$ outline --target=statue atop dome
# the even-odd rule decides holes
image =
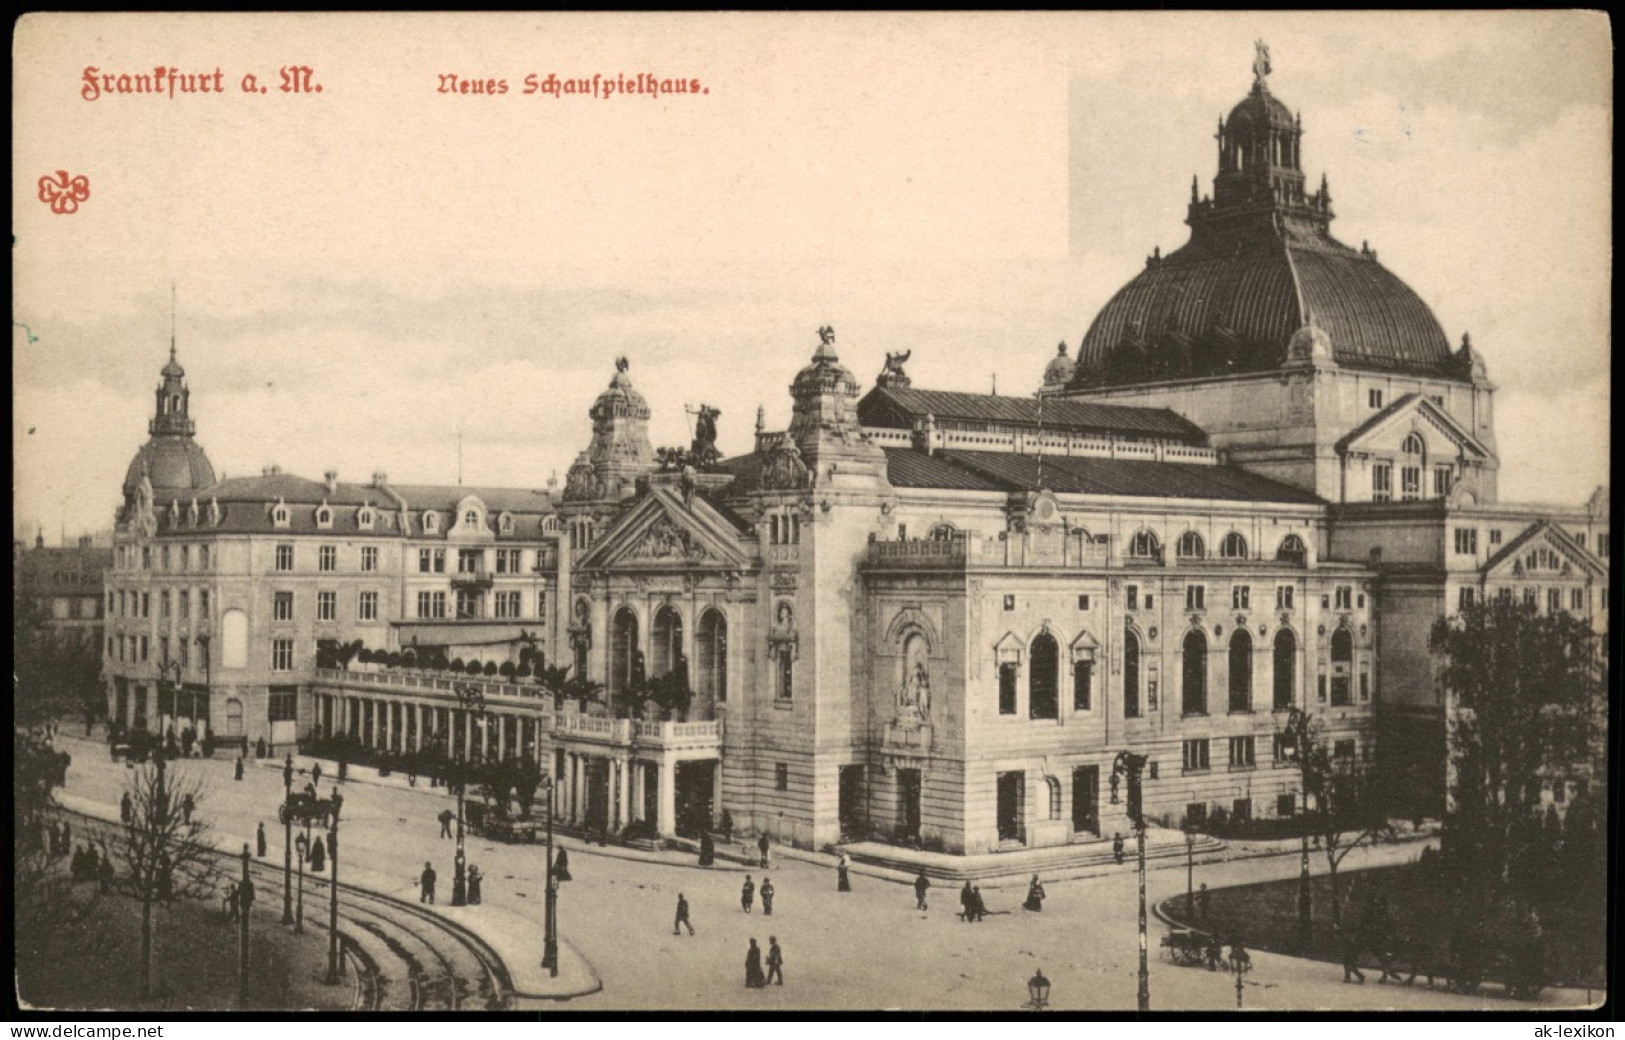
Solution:
[[[1255,58],[1252,66],[1255,77],[1255,86],[1261,90],[1267,90],[1266,78],[1271,72],[1270,55],[1268,45],[1261,39],[1255,39]]]

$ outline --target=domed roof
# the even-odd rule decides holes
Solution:
[[[1066,344],[1062,342],[1058,346],[1056,355],[1045,367],[1043,379],[1043,387],[1063,387],[1071,382],[1077,365],[1068,357]]]
[[[127,499],[133,496],[141,481],[143,473],[147,474],[158,501],[165,501],[167,492],[190,492],[215,484],[215,473],[203,449],[190,436],[162,435],[152,438],[140,448],[128,468],[123,487]]]
[[[820,344],[816,349],[809,364],[798,372],[791,385],[792,396],[798,398],[811,395],[826,394],[837,394],[848,397],[856,397],[859,391],[859,384],[849,369],[841,365],[834,344],[834,329],[826,327],[820,330]]]
[[[1230,125],[1259,122],[1265,122],[1280,128],[1292,128],[1295,124],[1295,118],[1286,104],[1256,83],[1251,92],[1233,107],[1226,121]]]
[[[161,375],[168,379],[179,379],[184,378],[185,374],[184,368],[178,364],[175,346],[172,342],[169,361],[161,370]]]
[[[648,419],[651,413],[646,401],[634,387],[628,374],[629,363],[624,356],[616,361],[617,371],[606,390],[601,393],[589,411],[589,416],[596,420],[620,417]]]
[[[1312,311],[1307,323],[1294,334],[1287,350],[1287,362],[1332,362],[1335,356],[1331,339],[1327,333],[1316,324]]]

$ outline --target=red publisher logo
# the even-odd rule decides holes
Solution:
[[[70,177],[66,170],[57,170],[54,175],[41,176],[38,183],[38,199],[49,205],[53,213],[62,214],[70,214],[76,212],[80,203],[86,201],[89,196],[88,179],[82,175]]]

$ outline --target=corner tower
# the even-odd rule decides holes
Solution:
[[[160,502],[190,496],[199,489],[215,484],[215,473],[203,449],[195,440],[196,427],[189,411],[189,389],[185,382],[185,371],[178,361],[173,336],[169,359],[160,371],[161,381],[155,391],[155,412],[149,423],[149,439],[139,450],[128,468],[123,485],[124,502],[126,510],[134,503],[144,477],[149,482],[155,501]]]

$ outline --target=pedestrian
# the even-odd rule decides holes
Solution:
[[[1208,934],[1204,950],[1204,959],[1210,971],[1218,971],[1223,961],[1223,945],[1217,934]]]
[[[838,892],[851,892],[851,887],[849,877],[850,859],[846,852],[843,850],[838,853],[837,871],[838,875]]]
[[[70,866],[70,877],[76,882],[84,879],[86,862],[83,849],[77,848],[73,850]]]
[[[468,867],[467,876],[467,902],[472,905],[479,905],[482,900],[482,883],[483,877],[478,868],[472,864]]]
[[[327,851],[320,836],[318,836],[312,846],[311,853],[311,868],[313,872],[324,872],[327,855]]]
[[[1023,909],[1034,912],[1042,911],[1042,903],[1046,894],[1037,874],[1034,874],[1031,879],[1026,900],[1023,904]]]
[[[1360,984],[1365,983],[1365,977],[1358,964],[1359,948],[1354,932],[1339,922],[1334,927],[1343,965],[1343,983],[1351,982],[1351,977]]]
[[[100,891],[105,894],[112,891],[115,878],[115,873],[110,854],[105,851],[100,860],[98,871],[98,876],[100,883]]]
[[[760,855],[760,867],[765,870],[769,868],[769,840],[764,831],[758,839],[757,845]]]
[[[974,886],[972,892],[972,906],[973,922],[980,923],[987,913],[985,902],[978,886]]]
[[[557,852],[554,863],[554,876],[557,881],[564,882],[573,880],[569,870],[567,851],[561,847]]]
[[[234,780],[240,782],[244,779],[245,769],[244,758],[240,754],[235,762],[234,771]]]
[[[728,809],[724,808],[721,815],[720,822],[720,827],[724,844],[730,844],[734,826],[733,819]]]
[[[690,921],[690,910],[689,905],[683,893],[679,893],[677,901],[673,935],[680,935],[680,928],[687,927],[690,936],[694,936],[694,929]]]
[[[182,798],[181,806],[183,818],[183,822],[189,825],[191,821],[191,817],[195,807],[195,802],[192,795],[189,793]]]
[[[61,843],[58,855],[68,855],[72,849],[71,838],[71,831],[69,823],[65,818],[61,824],[60,833],[60,839]]]
[[[256,839],[257,849],[257,856],[262,859],[266,856],[267,850],[267,840],[265,830],[264,823],[260,822],[257,827]]]
[[[914,888],[916,895],[917,909],[921,911],[928,911],[927,898],[927,892],[932,885],[922,869],[914,881]]]
[[[415,788],[417,777],[415,764],[408,767],[408,777],[409,787]]]
[[[133,818],[133,804],[131,796],[129,792],[125,792],[122,797],[120,805],[121,821],[124,825],[129,825]]]
[[[312,780],[315,785],[319,786],[323,772],[322,767],[320,762],[315,762],[311,768],[311,772]]]
[[[782,964],[783,960],[781,950],[777,942],[776,936],[770,936],[767,960],[767,974],[764,984],[771,983],[783,986]]]
[[[238,883],[230,882],[227,887],[227,891],[223,901],[225,910],[231,922],[239,920],[240,914]]]
[[[741,890],[741,905],[744,912],[748,914],[752,912],[752,907],[754,899],[755,887],[750,875],[747,874]]]
[[[337,782],[343,784],[347,779],[347,761],[343,759],[339,760],[337,770]]]
[[[971,882],[967,879],[960,893],[961,907],[960,918],[968,923],[973,919],[974,893]]]
[[[266,742],[263,737],[257,740],[255,746],[257,757],[262,760],[266,757],[268,750]]]
[[[441,825],[440,838],[451,838],[451,824],[455,817],[454,813],[449,809],[445,809],[439,814],[438,819]]]
[[[745,963],[745,983],[748,988],[763,988],[765,984],[765,979],[763,974],[760,950],[756,939],[750,938]]]
[[[426,861],[420,877],[420,903],[435,904],[435,889],[437,876],[430,862]]]
[[[1112,847],[1115,863],[1121,865],[1124,861],[1124,843],[1122,834],[1119,832],[1115,834]]]
[[[763,908],[764,916],[771,916],[773,911],[773,901],[775,890],[769,878],[765,876],[759,890]]]
[[[699,844],[699,854],[698,865],[703,866],[710,866],[714,864],[714,844],[709,831],[704,831],[701,836]]]
[[[1207,885],[1202,883],[1196,896],[1196,900],[1199,917],[1205,921],[1208,917],[1211,897]]]

